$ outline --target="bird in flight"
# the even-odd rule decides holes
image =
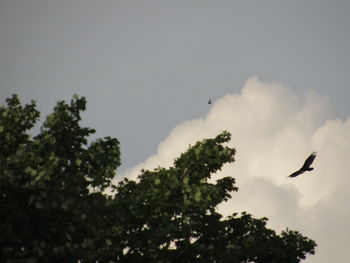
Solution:
[[[297,171],[289,175],[288,177],[295,177],[307,171],[311,171],[315,168],[311,167],[311,166],[313,162],[316,157],[317,153],[316,152],[312,152],[308,158],[305,161],[302,167]]]
[[[211,102],[211,98],[208,102],[208,104],[213,104]]]

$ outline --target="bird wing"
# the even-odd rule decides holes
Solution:
[[[310,168],[311,165],[316,157],[317,153],[315,152],[313,152],[305,161],[301,169],[304,170],[308,170],[306,169]]]
[[[299,170],[295,172],[288,176],[289,177],[295,177],[305,172],[301,170]]]

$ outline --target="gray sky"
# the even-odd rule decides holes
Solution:
[[[0,0],[0,90],[2,99],[16,92],[25,100],[36,99],[39,107],[46,115],[51,109],[58,99],[70,99],[74,93],[88,97],[88,108],[85,118],[86,124],[96,128],[99,136],[115,136],[121,141],[124,169],[141,161],[154,152],[158,144],[177,123],[203,115],[208,111],[207,98],[217,99],[228,93],[239,91],[246,80],[254,74],[267,81],[276,80],[285,83],[295,90],[314,89],[329,97],[340,117],[346,117],[350,111],[348,100],[350,93],[348,86],[350,73],[350,1],[344,1],[181,1],[122,1],[62,0],[58,1],[36,0]]]
[[[240,93],[247,80],[252,76],[258,76],[260,80],[268,82],[278,81],[289,87],[290,93],[303,99],[306,90],[312,90],[329,101],[331,109],[325,118],[315,118],[322,121],[337,117],[345,119],[350,115],[350,90],[348,86],[350,75],[350,2],[345,0],[273,1],[227,1],[220,0],[212,1],[163,1],[59,0],[0,0],[0,97],[2,102],[13,93],[19,94],[23,102],[35,99],[43,115],[48,114],[58,99],[69,100],[75,93],[87,97],[89,107],[84,115],[84,124],[96,129],[98,137],[107,136],[117,137],[121,143],[123,171],[143,162],[158,151],[158,146],[178,124],[207,116],[210,107],[207,103],[210,97],[215,102],[226,95]],[[295,156],[300,155],[300,149],[295,151]]]

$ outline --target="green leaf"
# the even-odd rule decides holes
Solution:
[[[40,201],[36,201],[38,202],[35,202],[35,207],[36,209],[40,209],[43,208],[43,205]]]
[[[159,178],[156,178],[154,182],[155,185],[159,185],[161,181]]]
[[[80,159],[76,159],[75,164],[78,166],[80,166],[82,161]]]
[[[183,182],[186,186],[189,182],[189,176],[185,176],[183,179]]]
[[[8,111],[9,110],[5,109],[4,110],[2,113],[2,117],[5,118],[8,116]]]
[[[194,196],[195,201],[197,201],[197,202],[201,200],[202,199],[202,195],[200,190],[197,190]]]
[[[110,239],[106,239],[106,243],[109,247],[110,246],[112,245],[112,241]]]

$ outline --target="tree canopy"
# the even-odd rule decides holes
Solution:
[[[315,252],[316,243],[298,232],[287,229],[278,234],[266,226],[267,218],[255,218],[248,213],[234,214],[224,218],[217,209],[218,204],[229,199],[234,191],[238,190],[233,177],[224,177],[213,182],[208,180],[225,164],[233,162],[235,150],[224,145],[230,138],[230,132],[224,131],[215,137],[198,142],[175,159],[172,167],[143,170],[136,181],[125,178],[118,183],[113,183],[120,160],[119,142],[116,138],[107,137],[89,142],[89,137],[95,130],[80,126],[81,112],[85,110],[86,100],[82,97],[74,96],[69,105],[63,101],[58,102],[52,113],[48,115],[38,134],[32,137],[29,132],[38,120],[39,114],[34,101],[23,106],[15,94],[0,108],[0,254],[1,262],[137,262],[221,262],[290,263],[299,262]]]

